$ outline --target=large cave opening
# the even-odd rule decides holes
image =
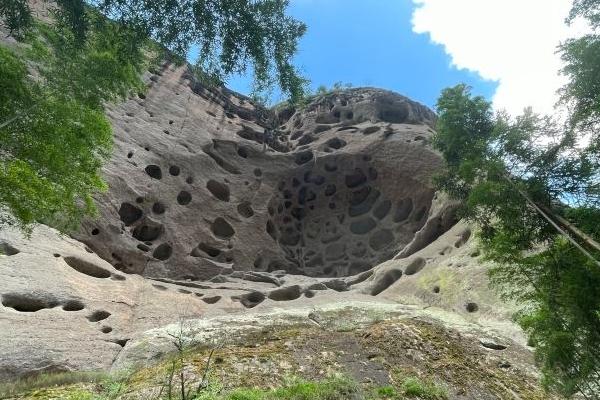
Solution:
[[[365,271],[382,262],[391,259],[414,238],[415,234],[425,224],[433,196],[433,191],[415,180],[391,173],[389,168],[381,174],[369,155],[341,154],[331,155],[307,162],[279,182],[268,206],[269,217],[265,229],[282,250],[285,261],[264,265],[263,269],[268,271],[283,269],[290,273],[319,277],[349,276]]]

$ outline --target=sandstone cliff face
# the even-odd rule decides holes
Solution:
[[[164,335],[155,340],[151,330],[182,319],[201,318],[218,322],[211,332],[218,336],[226,332],[243,332],[263,314],[263,319],[286,320],[284,311],[306,320],[310,308],[363,302],[409,314],[419,309],[433,307],[427,316],[462,326],[479,322],[519,343],[523,337],[506,319],[509,312],[487,288],[485,267],[474,252],[469,227],[456,221],[453,203],[433,191],[430,177],[441,167],[441,158],[429,146],[435,116],[429,109],[402,96],[378,89],[352,89],[317,97],[300,109],[281,107],[267,111],[228,89],[208,89],[193,80],[186,68],[165,64],[159,73],[146,75],[149,91],[108,109],[115,133],[114,154],[103,170],[110,190],[97,198],[100,216],[87,222],[71,239],[39,225],[30,239],[10,230],[0,231],[0,274],[4,277],[0,292],[0,332],[7,340],[0,342],[0,379],[44,371],[90,369],[108,369],[141,361],[151,362],[170,350]]]
[[[166,65],[162,72],[149,76],[150,89],[147,94],[114,107],[109,112],[115,131],[115,154],[104,170],[111,191],[99,199],[101,217],[85,226],[82,233],[76,237],[123,272],[178,279],[203,280],[234,271],[284,271],[295,274],[336,277],[354,275],[368,270],[378,263],[390,259],[407,245],[428,219],[434,193],[430,184],[430,176],[440,165],[440,159],[428,145],[434,115],[430,110],[397,94],[373,89],[356,89],[318,97],[302,110],[281,109],[276,113],[254,106],[246,99],[226,90],[207,90],[190,78],[185,69]]]

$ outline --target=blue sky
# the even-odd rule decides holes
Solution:
[[[313,91],[321,84],[330,87],[336,82],[350,83],[354,86],[373,86],[393,90],[432,107],[443,88],[463,82],[473,86],[475,93],[491,98],[497,86],[495,81],[482,79],[478,74],[464,69],[460,70],[451,66],[450,56],[445,53],[443,47],[432,43],[427,34],[415,34],[412,30],[411,18],[414,6],[411,0],[292,0],[289,11],[291,15],[307,24],[308,30],[299,45],[299,50],[295,63],[310,80]],[[229,78],[227,87],[247,95],[250,91],[250,78],[242,76]],[[273,101],[281,100],[275,94]]]

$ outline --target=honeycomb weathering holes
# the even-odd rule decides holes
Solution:
[[[217,237],[227,239],[231,238],[235,233],[234,228],[226,220],[221,217],[217,217],[214,221],[211,226],[211,230]]]
[[[139,220],[143,214],[142,210],[138,207],[131,204],[127,202],[123,202],[120,207],[118,213],[122,222],[127,226],[128,226]]]
[[[78,272],[92,277],[99,278],[109,278],[112,274],[107,270],[90,262],[81,259],[77,257],[73,257],[69,256],[62,259],[72,268]]]
[[[220,200],[225,202],[229,202],[230,198],[230,191],[228,185],[211,179],[207,182],[206,186],[213,196]]]
[[[190,192],[186,191],[181,191],[177,196],[177,200],[178,204],[182,205],[186,205],[190,203],[192,199],[192,196]]]
[[[285,255],[285,259],[263,260],[255,267],[259,270],[271,271],[277,269],[283,269],[289,272],[317,276],[347,276],[361,273],[382,262],[391,258],[409,243],[417,231],[425,224],[421,214],[428,212],[433,196],[433,191],[414,181],[397,179],[391,176],[387,181],[379,177],[376,169],[371,163],[371,157],[341,155],[336,157],[330,156],[315,163],[302,163],[286,178],[280,181],[267,205],[268,213],[265,230],[280,247]],[[396,201],[398,192],[412,194]],[[389,198],[383,193],[392,193],[393,197]]]
[[[160,167],[156,165],[152,164],[145,167],[145,172],[151,177],[158,180],[162,179],[162,171]]]

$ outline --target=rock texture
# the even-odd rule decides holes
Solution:
[[[0,230],[0,273],[4,279],[0,291],[0,331],[5,339],[0,344],[0,380],[44,371],[111,368],[134,358],[159,358],[166,350],[145,340],[147,331],[184,319],[221,317],[220,332],[244,329],[245,323],[264,315],[295,313],[310,324],[311,313],[303,311],[316,307],[361,301],[380,306],[399,303],[413,306],[402,310],[408,315],[415,309],[431,307],[431,317],[444,321],[452,320],[488,325],[485,335],[522,343],[522,335],[507,319],[510,309],[488,291],[484,265],[474,253],[469,226],[456,222],[453,203],[436,194],[429,183],[442,161],[429,144],[435,117],[430,110],[402,96],[378,89],[352,89],[316,97],[300,110],[282,106],[269,111],[226,89],[208,89],[193,80],[186,68],[166,64],[156,73],[147,73],[148,91],[108,109],[115,133],[114,155],[103,170],[110,190],[97,198],[100,217],[86,222],[74,238],[64,237],[46,226],[38,226],[30,239],[10,230]]]
[[[149,92],[112,108],[109,112],[115,132],[115,154],[104,170],[111,191],[99,199],[101,217],[87,224],[76,237],[123,272],[176,279],[204,280],[235,271],[277,271],[314,276],[342,277],[360,273],[400,252],[433,215],[429,213],[434,193],[430,185],[430,176],[440,165],[440,157],[427,146],[434,117],[430,110],[397,94],[375,89],[358,89],[321,96],[302,109],[281,108],[275,112],[263,109],[240,96],[226,90],[209,90],[194,82],[185,69],[166,65],[160,73],[149,75]],[[420,247],[434,239],[444,230],[431,233]]]

